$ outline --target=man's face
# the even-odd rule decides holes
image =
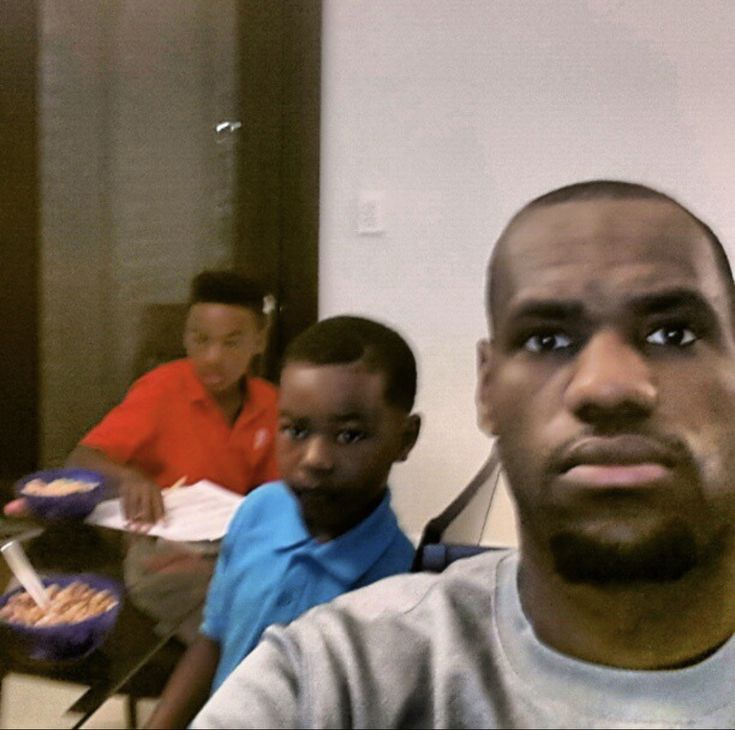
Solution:
[[[327,539],[338,535],[355,525],[370,513],[381,499],[392,464],[406,458],[416,439],[419,419],[386,402],[384,374],[367,369],[362,363],[326,365],[292,362],[282,370],[279,395],[279,427],[276,444],[278,462],[285,481],[299,500],[305,521],[314,536]]]
[[[735,520],[735,347],[729,294],[704,233],[689,216],[672,204],[653,200],[601,200],[562,203],[532,210],[511,229],[497,260],[493,342],[480,343],[480,401],[495,434],[517,503],[524,549],[551,556],[558,571],[570,580],[598,582],[675,579],[724,546]]]
[[[265,331],[254,312],[241,306],[213,303],[196,303],[190,307],[185,328],[184,341],[187,353],[203,386],[214,396],[224,395],[239,387],[240,380],[247,371],[254,356],[263,351],[265,340]]]

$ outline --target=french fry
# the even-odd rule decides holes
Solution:
[[[47,588],[51,604],[47,610],[40,609],[25,592],[15,594],[0,610],[0,619],[11,622],[29,625],[48,626],[82,621],[110,610],[117,604],[116,598],[107,590],[96,591],[84,583],[76,581],[62,589],[55,583]]]

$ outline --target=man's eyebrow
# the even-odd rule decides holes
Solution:
[[[686,288],[677,288],[643,295],[635,298],[630,307],[636,315],[647,315],[679,309],[686,309],[693,310],[716,318],[716,313],[711,303],[698,291]]]
[[[572,300],[526,299],[511,307],[509,314],[510,318],[516,320],[527,318],[534,319],[556,320],[575,319],[581,318],[584,312],[584,306],[580,301]]]
[[[633,298],[629,305],[634,314],[643,316],[678,309],[689,309],[713,316],[716,314],[712,305],[699,291],[688,288],[674,288],[662,291],[644,294]],[[510,317],[515,320],[527,318],[532,319],[561,320],[572,318],[579,319],[583,317],[585,308],[582,302],[575,300],[566,300],[530,298],[519,302],[510,308]]]

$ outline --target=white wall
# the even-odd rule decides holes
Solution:
[[[476,342],[485,332],[482,298],[484,267],[494,239],[509,216],[531,197],[563,184],[593,177],[624,178],[649,183],[679,197],[712,224],[732,251],[735,238],[734,167],[735,159],[735,4],[729,0],[565,0],[324,0],[321,262],[321,317],[349,311],[390,321],[409,338],[418,353],[421,377],[418,410],[425,415],[424,431],[412,458],[394,472],[395,503],[406,529],[414,533],[454,495],[481,464],[489,444],[476,430],[473,397]],[[360,191],[385,191],[383,236],[357,236],[356,211]],[[512,517],[506,500],[494,521],[499,539],[513,538]]]

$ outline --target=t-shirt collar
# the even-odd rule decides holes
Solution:
[[[569,709],[586,716],[592,714],[589,697],[601,698],[593,710],[601,718],[603,711],[609,726],[631,726],[644,717],[656,716],[655,726],[672,727],[683,717],[701,717],[716,711],[731,694],[733,661],[735,657],[735,635],[711,655],[697,664],[674,670],[629,670],[590,663],[558,652],[540,641],[523,610],[517,584],[519,552],[512,552],[498,563],[495,593],[497,604],[495,616],[499,639],[509,662],[515,672],[537,696],[563,698]]]

